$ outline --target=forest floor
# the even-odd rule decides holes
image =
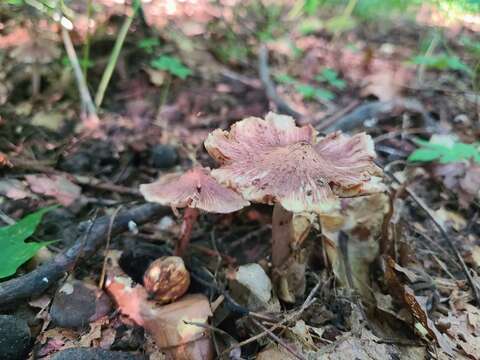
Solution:
[[[0,359],[133,359],[137,358],[234,359],[480,359],[480,38],[480,17],[467,13],[454,16],[427,2],[407,11],[396,9],[369,19],[350,7],[319,5],[314,1],[149,1],[136,11],[123,1],[96,0],[89,17],[87,1],[67,1],[64,15],[38,1],[14,1],[0,6],[0,249],[0,279]],[[182,211],[145,203],[138,187],[169,173],[184,171],[196,164],[216,168],[202,143],[214,129],[229,129],[235,122],[251,116],[263,118],[270,110],[295,117],[298,126],[312,125],[320,134],[367,132],[372,138],[387,189],[384,195],[366,197],[325,218],[302,239],[305,273],[299,270],[299,290],[289,302],[280,293],[272,265],[272,205],[254,204],[230,215],[201,213],[192,230],[191,242],[183,258],[192,280],[187,295],[165,306],[136,296],[146,270],[156,258],[172,255],[182,227]],[[160,329],[134,315],[134,300],[170,315]],[[121,301],[111,288],[117,277],[134,279],[129,300]],[[341,226],[330,225],[354,221],[346,253],[340,250]],[[53,205],[38,222],[21,220],[31,213]],[[204,294],[213,313],[204,314],[203,299],[190,294]],[[33,251],[31,243],[56,241]],[[115,44],[121,46],[118,57],[110,57]],[[103,80],[110,67],[113,71],[110,81]],[[11,240],[21,233],[27,235],[15,243]],[[36,230],[29,242],[22,242]]]

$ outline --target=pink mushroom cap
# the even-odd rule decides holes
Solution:
[[[148,202],[156,202],[165,205],[169,205],[176,208],[185,208],[183,207],[197,208],[208,212],[219,213],[231,213],[249,205],[249,202],[243,199],[240,194],[229,188],[218,183],[210,174],[210,169],[201,167],[196,167],[184,173],[178,173],[168,174],[162,177],[154,183],[140,185],[140,192]]]
[[[272,204],[278,201],[286,209],[293,212],[310,212],[323,213],[339,207],[338,197],[350,197],[384,191],[384,186],[381,182],[383,173],[379,167],[374,164],[375,153],[372,139],[363,132],[352,137],[338,133],[333,133],[317,141],[317,131],[310,125],[297,127],[292,117],[270,113],[264,119],[251,117],[235,123],[228,132],[218,129],[209,134],[205,142],[205,146],[210,155],[220,163],[220,168],[212,170],[211,174],[220,182],[239,191],[246,200]]]

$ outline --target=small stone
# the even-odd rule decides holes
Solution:
[[[146,358],[141,355],[134,355],[129,353],[117,351],[110,351],[102,349],[92,348],[72,348],[62,351],[61,351],[54,355],[51,360],[143,360]]]
[[[150,161],[152,166],[156,168],[166,169],[172,167],[178,163],[178,156],[177,152],[175,148],[169,145],[158,144],[152,147],[150,151]]]
[[[85,153],[79,152],[63,160],[60,165],[62,169],[71,173],[81,173],[89,171],[91,168],[91,160],[89,156]]]
[[[5,360],[22,360],[27,358],[31,343],[31,333],[26,321],[11,315],[0,315],[0,359]]]
[[[98,319],[107,314],[111,309],[111,302],[109,297],[103,291],[92,285],[76,280],[67,282],[63,285],[55,296],[50,311],[51,318],[54,324],[61,327],[77,329],[86,327],[89,323]]]
[[[230,275],[230,281],[229,283],[232,296],[241,304],[246,306],[250,309],[255,311],[268,309],[270,311],[280,311],[280,305],[278,299],[272,294],[272,284],[270,279],[267,275],[262,267],[259,264],[253,263],[240,266],[237,271]]]

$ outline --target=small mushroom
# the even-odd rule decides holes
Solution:
[[[205,142],[205,146],[208,152],[221,166],[210,173],[221,183],[229,186],[241,193],[246,200],[274,205],[272,224],[272,236],[273,240],[272,263],[283,274],[277,282],[277,287],[290,289],[299,288],[298,278],[304,276],[300,273],[304,271],[306,259],[301,253],[301,244],[306,237],[312,220],[310,214],[319,215],[327,213],[339,208],[339,197],[350,197],[384,191],[381,169],[373,163],[375,155],[372,139],[364,133],[349,136],[336,132],[318,140],[316,130],[310,125],[297,127],[292,117],[269,113],[265,119],[250,117],[236,123],[227,131],[218,129],[209,134]],[[294,301],[293,296],[282,290],[279,295],[286,301]],[[296,269],[294,274],[288,274],[288,269]],[[282,229],[287,224],[290,229]],[[292,246],[298,249],[292,252]]]
[[[145,272],[143,279],[144,288],[146,289],[150,297],[163,304],[172,302],[181,297],[187,292],[190,285],[190,274],[186,268],[182,258],[174,256],[165,256],[157,259],[151,263]]]
[[[140,191],[146,200],[152,202],[157,202],[164,205],[170,205],[173,209],[180,208],[186,208],[184,213],[180,237],[175,250],[175,255],[182,255],[188,246],[192,230],[198,216],[198,210],[202,210],[215,213],[230,213],[238,210],[250,204],[244,200],[240,195],[231,189],[218,183],[210,174],[210,169],[201,167],[196,167],[182,174],[177,173],[171,174],[167,174],[154,183],[140,185]]]
[[[55,41],[47,37],[43,34],[40,34],[38,30],[34,29],[30,29],[30,40],[20,45],[11,51],[10,56],[15,59],[24,64],[27,65],[32,75],[32,96],[38,96],[40,89],[40,74],[41,66],[49,63],[56,59],[60,56],[60,51]]]
[[[150,300],[147,290],[139,284],[135,284],[131,278],[123,272],[118,263],[120,252],[111,250],[107,255],[107,278],[105,284],[105,288],[116,304],[119,312],[131,322],[143,327],[153,338],[158,346],[165,355],[166,360],[208,360],[213,359],[214,353],[212,341],[208,323],[209,318],[213,316],[208,298],[202,294],[189,294],[172,303],[163,305],[156,301]]]

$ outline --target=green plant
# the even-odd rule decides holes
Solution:
[[[149,38],[145,38],[140,41],[137,46],[141,49],[145,51],[146,53],[150,54],[154,53],[155,49],[160,45],[160,40],[159,42],[158,38],[153,38],[147,37]]]
[[[315,81],[316,80],[321,83],[325,82],[329,85],[340,90],[344,90],[346,86],[346,82],[342,79],[339,78],[338,74],[334,69],[330,68],[325,68],[320,74],[315,77]]]
[[[192,74],[192,71],[187,67],[176,57],[165,55],[163,55],[151,61],[151,66],[156,69],[165,71],[174,76],[176,76],[182,79],[186,79],[190,75]]]
[[[449,70],[460,71],[464,72],[469,75],[473,75],[473,70],[456,56],[454,55],[449,55],[445,53],[434,55],[420,55],[416,56],[411,60],[413,64],[419,65],[423,65],[427,68],[439,70]]]
[[[124,42],[129,29],[137,12],[141,5],[141,0],[134,0],[132,6],[132,11],[130,15],[126,17],[119,32],[118,36],[116,40],[106,68],[103,74],[95,96],[95,106],[100,107],[102,103],[105,93],[119,57]]]
[[[442,164],[444,164],[472,160],[480,163],[480,144],[468,144],[459,142],[455,142],[450,144],[443,144],[433,143],[432,141],[416,140],[416,143],[421,146],[420,148],[411,153],[407,160],[410,162],[428,162],[437,161]]]
[[[330,101],[335,98],[335,94],[330,91],[326,89],[314,86],[309,84],[303,83],[295,79],[287,74],[281,74],[276,76],[277,81],[284,84],[293,86],[298,93],[302,95],[305,100],[310,100],[317,99],[326,101]]]
[[[21,265],[34,256],[39,249],[53,242],[52,241],[42,242],[25,242],[35,231],[45,213],[56,207],[47,207],[28,215],[16,223],[11,225],[0,228],[0,244],[1,248],[0,257],[0,279],[13,275]]]

